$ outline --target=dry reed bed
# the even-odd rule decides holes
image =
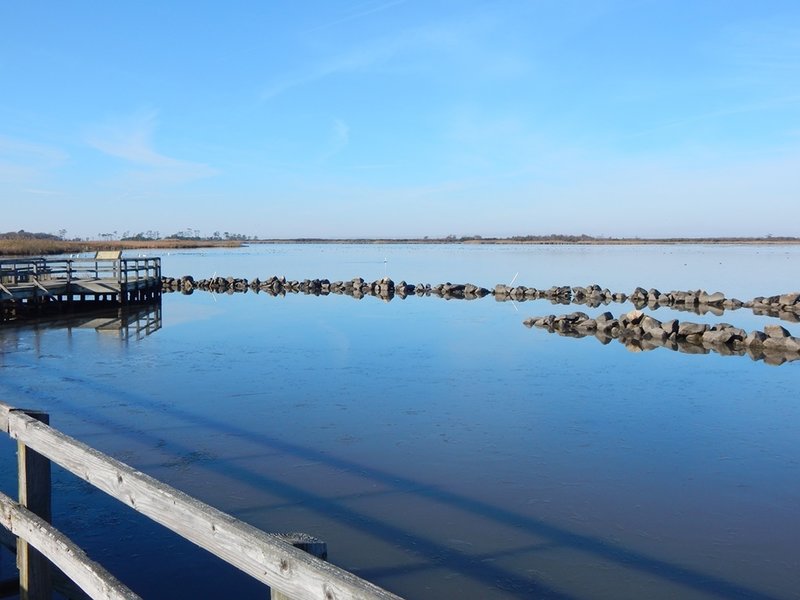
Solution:
[[[224,241],[208,241],[169,239],[144,241],[76,241],[29,239],[9,239],[0,241],[0,256],[39,256],[59,254],[73,254],[106,250],[159,249],[182,249],[216,247],[238,247],[243,244],[239,241],[228,240]]]

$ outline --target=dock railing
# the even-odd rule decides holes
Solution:
[[[301,534],[275,534],[262,531],[198,500],[78,441],[49,426],[49,416],[42,412],[19,409],[0,402],[0,426],[18,445],[19,501],[0,493],[0,521],[17,539],[17,560],[19,571],[19,591],[21,600],[38,600],[52,597],[52,563],[91,598],[130,599],[139,597],[50,525],[50,463],[55,463],[121,502],[196,544],[270,587],[273,599],[368,600],[400,600],[397,596],[317,557],[328,555],[325,543]]]
[[[46,265],[47,261],[43,258],[27,258],[25,259],[0,259],[0,284],[12,286],[23,283],[28,283],[32,277],[40,276],[48,272]]]
[[[0,283],[9,287],[38,280],[62,280],[68,283],[77,280],[95,280],[110,279],[125,286],[139,281],[151,279],[161,280],[161,267],[160,258],[154,257],[121,258],[115,259],[89,258],[47,259],[38,257],[26,259],[8,259],[0,260]]]

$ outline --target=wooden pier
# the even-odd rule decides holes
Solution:
[[[0,260],[0,321],[105,306],[118,306],[151,302],[161,296],[161,267],[160,258],[122,258],[119,251],[106,252],[98,252],[94,258],[47,259],[43,258],[8,259]]]

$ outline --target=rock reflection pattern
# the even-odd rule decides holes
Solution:
[[[611,312],[605,312],[592,319],[582,311],[559,316],[551,315],[529,318],[523,322],[528,327],[538,327],[563,336],[580,338],[592,335],[605,345],[615,338],[631,351],[639,352],[663,348],[690,354],[707,354],[711,351],[724,355],[748,356],[754,360],[762,360],[767,364],[778,365],[800,359],[800,338],[792,337],[786,329],[779,325],[766,325],[763,331],[748,332],[727,323],[708,325],[674,319],[663,322],[637,309],[615,318]]]
[[[303,293],[307,295],[324,296],[331,294],[346,295],[359,299],[370,296],[389,301],[396,297],[403,299],[409,296],[436,296],[446,299],[476,300],[491,295],[498,302],[510,301],[521,302],[528,300],[548,300],[552,303],[564,305],[577,304],[594,308],[612,303],[623,303],[629,301],[638,309],[656,310],[661,307],[703,315],[710,313],[721,317],[726,310],[750,309],[757,315],[763,315],[795,323],[800,322],[800,291],[765,297],[760,296],[746,302],[733,298],[728,298],[721,292],[709,293],[703,290],[661,292],[654,288],[647,290],[639,286],[631,293],[613,292],[594,283],[586,287],[554,286],[547,289],[499,284],[492,290],[469,283],[461,284],[443,283],[435,285],[421,283],[411,284],[401,281],[396,283],[388,277],[369,282],[359,277],[346,281],[331,281],[327,279],[288,280],[284,277],[272,276],[264,280],[229,277],[215,277],[197,280],[189,274],[181,277],[162,277],[162,289],[163,293],[178,292],[191,295],[195,290],[228,294],[252,292],[280,296]]]

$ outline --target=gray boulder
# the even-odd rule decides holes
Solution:
[[[786,329],[779,325],[768,325],[764,327],[765,334],[770,338],[776,339],[789,337],[790,333]]]
[[[707,330],[702,335],[702,342],[715,345],[723,344],[727,344],[733,341],[734,335],[729,329],[718,329],[716,330]]]
[[[784,294],[779,297],[779,304],[786,306],[790,306],[800,303],[800,292],[794,292],[790,293]]]
[[[680,323],[678,330],[678,335],[682,337],[687,337],[693,335],[697,335],[701,336],[709,327],[705,324],[699,324],[686,321]]]

